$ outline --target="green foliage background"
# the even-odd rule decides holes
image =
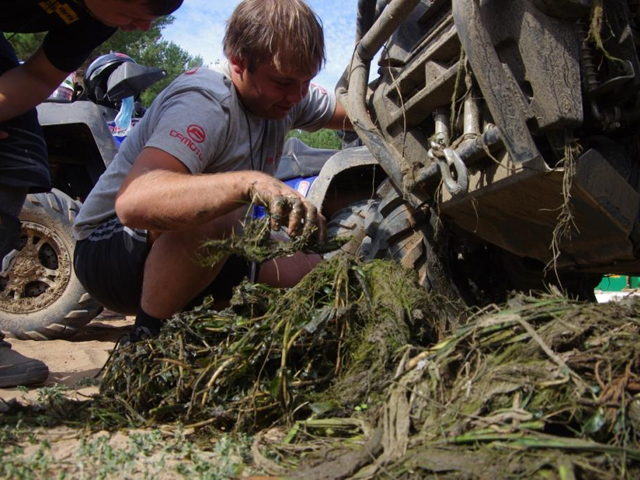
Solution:
[[[193,57],[177,45],[162,38],[162,30],[174,21],[173,15],[157,19],[147,32],[137,31],[118,31],[111,38],[94,50],[83,66],[78,69],[78,74],[82,76],[86,68],[95,58],[106,53],[117,52],[129,55],[139,63],[144,65],[162,68],[167,72],[167,77],[162,81],[155,84],[142,94],[141,99],[143,104],[148,106],[161,90],[180,74],[187,70],[204,65],[203,59],[199,56]],[[16,53],[19,58],[25,60],[35,52],[43,40],[45,33],[23,34],[6,34]],[[219,39],[211,39],[211,41],[219,41]]]
[[[314,148],[331,149],[337,150],[341,149],[342,141],[335,131],[327,129],[322,129],[312,133],[296,129],[289,131],[286,138],[295,137],[299,139],[309,146]]]

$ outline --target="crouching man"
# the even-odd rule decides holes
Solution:
[[[312,10],[301,0],[245,0],[237,7],[227,25],[223,48],[228,61],[211,70],[201,69],[184,73],[158,96],[126,141],[83,205],[74,226],[77,240],[75,267],[80,280],[90,294],[110,310],[137,316],[129,341],[156,336],[164,320],[209,293],[221,300],[248,272],[248,263],[232,256],[212,268],[201,267],[194,260],[204,239],[228,237],[233,231],[237,233],[249,203],[260,202],[272,213],[272,220],[294,235],[313,227],[324,230],[324,220],[313,205],[273,176],[288,129],[298,128],[313,131],[323,127],[343,128],[346,114],[333,95],[310,83],[324,63],[324,42],[321,24]],[[318,261],[318,257],[299,255],[279,261],[279,267],[270,262],[261,268],[258,281],[277,286],[292,286]]]

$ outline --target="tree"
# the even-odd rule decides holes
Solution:
[[[184,71],[197,67],[203,66],[203,59],[199,56],[193,57],[174,43],[162,39],[162,30],[174,21],[174,16],[166,16],[156,20],[147,32],[139,31],[126,31],[118,30],[111,38],[95,49],[89,58],[77,71],[78,75],[82,78],[89,63],[101,55],[112,52],[120,52],[128,55],[141,64],[161,68],[167,72],[167,78],[155,84],[142,94],[142,103],[148,106],[151,102],[164,87]],[[43,40],[45,33],[38,33],[34,34],[12,34],[6,35],[20,59],[27,59],[34,53]]]
[[[5,36],[9,41],[15,50],[17,57],[21,60],[25,60],[32,55],[43,41],[45,33],[26,34],[20,33],[16,33],[14,34],[5,34]]]
[[[296,129],[297,130],[292,130],[287,134],[287,138],[294,137],[298,138],[310,147],[315,148],[332,149],[336,150],[341,149],[341,140],[335,131],[327,129],[322,129],[316,132],[311,133]]]

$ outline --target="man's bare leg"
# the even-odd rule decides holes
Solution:
[[[260,268],[260,272],[258,278],[258,283],[264,283],[271,286],[282,288],[288,288],[294,286],[323,259],[321,256],[316,254],[306,254],[299,252],[290,257],[281,257],[265,263]]]
[[[240,209],[196,229],[161,233],[154,239],[145,266],[141,303],[133,330],[130,336],[130,341],[155,336],[160,329],[163,321],[179,311],[212,283],[223,267],[226,259],[211,267],[201,267],[197,260],[200,245],[207,239],[219,239],[241,233],[244,209]],[[299,253],[291,257],[284,257],[268,262],[261,267],[258,282],[281,288],[295,286],[322,258],[318,255],[308,255]],[[218,302],[219,309],[227,305]]]
[[[245,209],[240,209],[206,224],[196,229],[161,233],[153,243],[145,265],[141,305],[143,311],[156,318],[165,319],[178,312],[209,285],[216,277],[224,264],[224,260],[213,267],[203,267],[198,264],[197,255],[202,242],[208,239],[220,239],[242,231],[240,222]]]

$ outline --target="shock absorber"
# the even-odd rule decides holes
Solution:
[[[596,91],[600,85],[597,76],[598,71],[593,47],[589,44],[586,24],[582,21],[577,23],[577,30],[581,39],[581,46],[580,48],[584,90],[591,114],[596,121],[599,122],[604,130],[614,130],[619,128],[620,111],[616,106],[612,112],[601,111],[597,102]]]
[[[580,50],[581,54],[581,61],[583,73],[583,82],[586,93],[589,97],[592,93],[599,85],[597,78],[597,70],[594,53],[592,48],[589,44],[587,30],[583,21],[577,22],[577,29],[581,42],[581,46]]]

